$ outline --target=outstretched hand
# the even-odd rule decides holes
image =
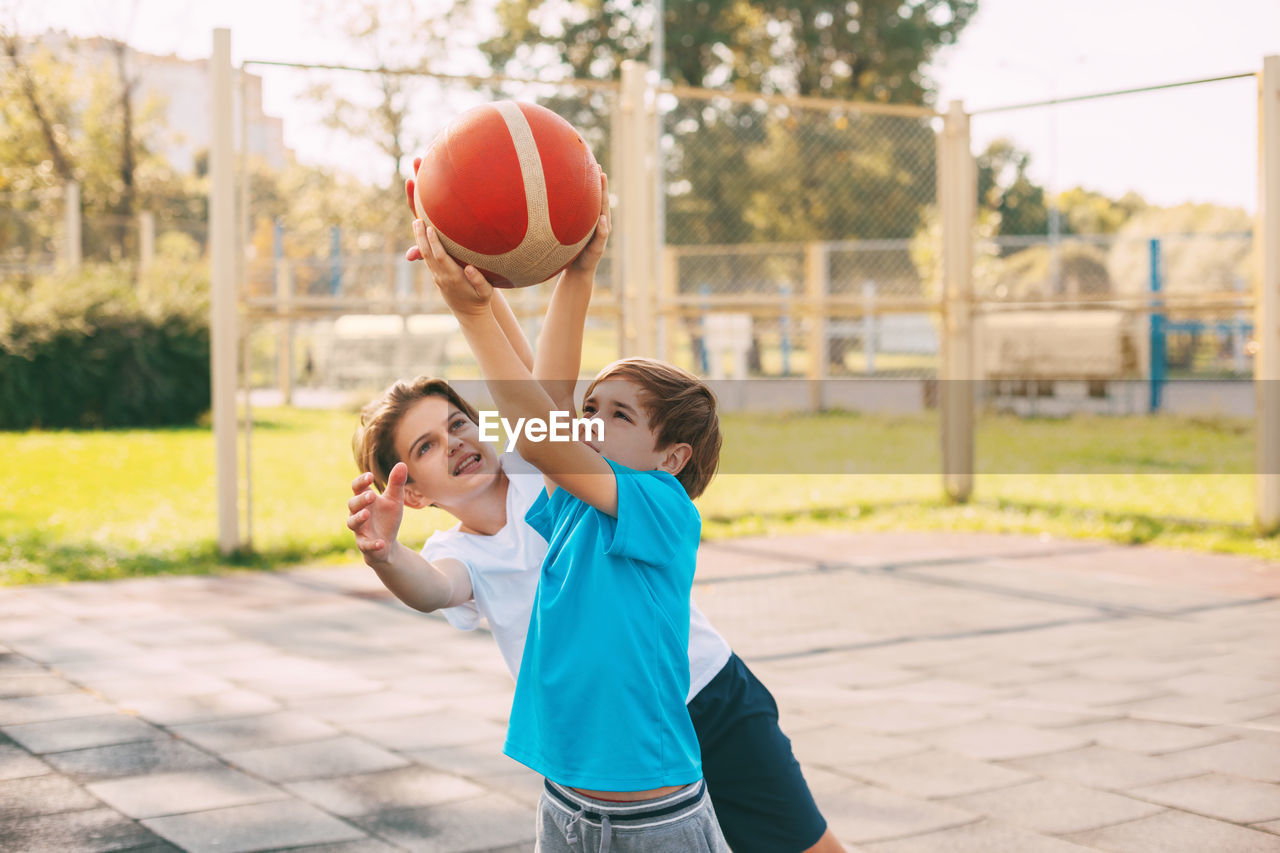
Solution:
[[[608,191],[607,175],[601,170],[600,177],[601,201],[600,214],[593,237],[567,268],[593,274],[604,253],[608,238],[611,232],[611,221]]]
[[[474,315],[488,312],[493,294],[492,286],[477,268],[469,264],[464,268],[445,252],[435,228],[416,218],[413,224],[418,253],[425,261],[444,300],[455,315]]]
[[[346,526],[355,533],[356,543],[366,563],[372,567],[388,561],[402,520],[405,501],[404,487],[408,476],[407,466],[402,462],[398,462],[389,473],[386,489],[380,495],[373,489],[373,476],[369,473],[360,474],[352,483],[353,497],[348,502],[349,515]]]

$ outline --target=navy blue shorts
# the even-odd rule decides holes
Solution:
[[[826,831],[826,823],[816,805],[791,750],[790,741],[779,728],[777,705],[771,694],[735,653],[723,668],[687,705],[700,743],[704,778],[722,831],[733,853],[799,853],[815,845]]]

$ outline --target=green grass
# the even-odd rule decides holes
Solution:
[[[980,470],[971,503],[953,506],[941,494],[936,414],[891,418],[828,413],[814,416],[730,415],[725,418],[726,441],[720,475],[699,502],[707,538],[833,530],[951,530],[1045,534],[1244,554],[1280,560],[1280,538],[1260,538],[1252,532],[1252,454],[1251,426],[1247,421],[1084,417],[1061,420],[984,416],[980,422],[977,450]],[[353,465],[348,450],[354,412],[257,409],[252,441],[254,553],[228,560],[217,555],[213,437],[207,428],[125,431],[0,433],[0,583],[11,584],[284,566],[295,563],[359,559],[344,523]],[[453,523],[439,510],[407,514],[406,541],[419,542],[433,527]]]

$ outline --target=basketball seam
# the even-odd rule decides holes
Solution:
[[[549,207],[541,161],[531,127],[516,103],[508,101],[494,104],[508,127],[520,164],[525,193],[528,219],[525,237],[517,247],[504,253],[488,254],[473,251],[459,244],[437,229],[446,250],[464,263],[491,270],[500,270],[510,264],[518,265],[523,274],[509,279],[515,283],[537,283],[549,278],[574,259],[595,233],[594,227],[580,240],[572,244],[562,244],[555,235],[550,222]]]

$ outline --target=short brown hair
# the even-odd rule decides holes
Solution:
[[[462,412],[474,423],[478,423],[479,417],[477,411],[453,389],[446,380],[421,376],[411,380],[400,380],[391,385],[384,393],[364,406],[361,411],[360,424],[352,437],[352,450],[359,471],[372,473],[379,491],[385,490],[389,471],[401,460],[394,446],[394,434],[402,419],[409,409],[420,400],[431,397],[442,397]]]
[[[585,394],[590,397],[598,383],[609,379],[620,378],[635,382],[642,390],[641,401],[656,436],[656,445],[659,450],[680,443],[689,444],[692,450],[689,460],[676,476],[691,499],[700,496],[716,473],[722,444],[716,398],[710,387],[695,375],[674,365],[648,358],[626,358],[608,365],[593,379]]]

